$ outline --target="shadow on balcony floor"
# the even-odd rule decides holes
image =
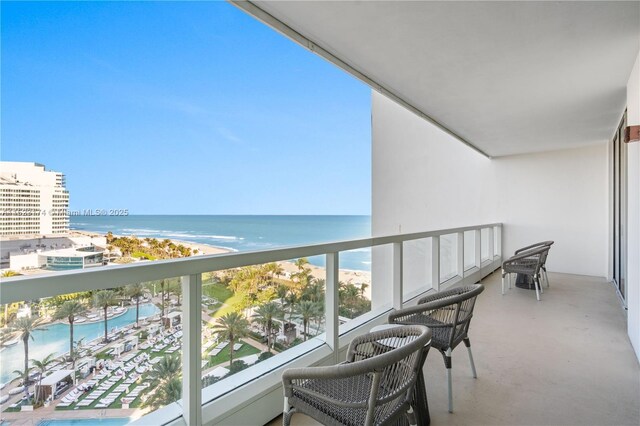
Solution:
[[[516,288],[500,295],[500,273],[494,273],[482,281],[488,287],[478,300],[470,334],[479,379],[471,378],[466,350],[460,346],[453,353],[454,414],[447,413],[446,374],[441,356],[437,351],[431,352],[425,366],[432,424],[439,425],[479,424],[484,425],[600,425],[604,424],[627,425],[640,425],[640,367],[627,337],[625,315],[613,286],[601,278],[564,274],[549,273],[551,288],[545,290],[541,302],[536,302],[535,292]],[[294,415],[293,425],[316,425],[314,421],[302,415]],[[270,425],[282,424],[280,418],[273,421]]]

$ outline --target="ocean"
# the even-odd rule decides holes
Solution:
[[[250,251],[371,237],[371,216],[328,216],[262,215],[132,215],[128,216],[70,216],[70,229],[96,232],[104,235],[109,231],[116,235],[133,235],[140,237],[166,238],[201,243],[237,251]],[[361,249],[340,254],[340,267],[346,269],[369,271],[371,260],[370,249]],[[324,267],[324,256],[317,256],[309,259],[312,264]]]

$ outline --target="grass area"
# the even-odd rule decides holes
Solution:
[[[240,301],[241,297],[235,294],[223,284],[219,283],[214,283],[203,286],[203,294],[216,299],[225,304],[215,311],[212,315],[215,318],[220,317],[234,310],[234,306]]]
[[[229,361],[230,357],[230,344],[221,351],[221,352],[214,356],[210,357],[208,367],[212,367]],[[243,345],[238,351],[234,351],[234,360],[250,355],[256,354],[260,353],[260,350],[251,345],[241,341]]]
[[[86,398],[90,392],[89,392],[84,395],[75,403],[67,407],[56,407],[56,411],[76,410],[95,409],[95,405],[99,403],[99,399],[87,407],[77,407],[77,403]],[[168,346],[165,350],[158,352],[152,352],[152,347],[138,352],[135,354],[147,353],[152,358],[165,356],[165,351],[171,346]],[[135,408],[140,406],[142,402],[142,398],[151,388],[147,388],[146,390],[142,391],[138,397],[130,404],[130,408]],[[117,409],[122,408],[121,398],[126,396],[129,392],[125,392],[112,403],[107,409]],[[145,372],[137,381],[130,385],[129,391],[133,390],[138,384],[147,380],[149,372]],[[124,378],[114,384],[108,391],[103,394],[105,397],[119,385],[124,382]],[[99,382],[96,388],[102,383],[108,380],[108,377]]]
[[[136,258],[138,258],[150,260],[156,260],[158,259],[154,256],[150,254],[146,253],[142,251],[134,251],[131,255],[131,257]]]
[[[203,295],[205,295],[216,299],[222,302],[232,297],[235,294],[223,284],[219,283],[213,283],[211,284],[207,284],[203,286]]]

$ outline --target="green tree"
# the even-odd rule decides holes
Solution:
[[[297,296],[300,296],[312,277],[311,273],[311,269],[308,267],[309,263],[307,258],[303,257],[298,259],[294,261],[294,265],[299,269],[291,275],[292,284],[291,284],[293,292],[295,292]]]
[[[38,402],[43,398],[40,398],[41,390],[41,384],[44,377],[50,365],[56,361],[55,357],[55,353],[51,353],[41,360],[31,359],[34,368],[38,370],[40,374],[38,382],[39,386],[38,387],[38,394],[37,392],[34,399]]]
[[[163,382],[155,387],[155,391],[146,399],[144,406],[156,410],[179,400],[182,394],[182,381],[180,377],[173,377]]]
[[[54,319],[61,319],[65,318],[68,320],[70,328],[69,354],[72,358],[74,347],[74,324],[76,317],[86,312],[87,309],[85,305],[75,300],[68,300],[63,303],[56,311],[54,315]]]
[[[155,390],[147,399],[144,405],[155,409],[168,405],[180,399],[182,391],[182,384],[180,374],[182,370],[181,357],[177,354],[173,355],[165,355],[158,363],[154,364],[153,368],[149,375],[152,385]]]
[[[118,303],[116,292],[112,290],[101,290],[96,293],[93,300],[94,306],[103,309],[104,319],[104,343],[108,342],[108,326],[107,311],[109,307]]]
[[[148,290],[143,283],[137,283],[126,286],[125,293],[128,297],[135,298],[136,304],[136,321],[135,328],[139,328],[139,306],[140,300]]]
[[[23,341],[24,347],[24,371],[29,370],[29,359],[28,355],[29,349],[29,339],[34,340],[32,333],[36,328],[39,325],[40,321],[32,317],[24,317],[16,320],[12,325],[12,329],[19,332],[19,338]]]
[[[160,281],[161,293],[161,317],[162,319],[165,315],[165,288],[166,284],[164,279]]]
[[[237,361],[232,362],[229,367],[229,373],[227,374],[231,375],[248,368],[248,366],[244,361],[240,360],[235,360]]]
[[[308,301],[308,300],[306,301],[302,301],[297,307],[296,311],[297,315],[303,322],[303,331],[304,339],[306,342],[309,330],[309,326],[310,322],[318,317],[320,312],[319,305],[317,302]]]
[[[31,368],[27,368],[23,370],[14,370],[13,373],[17,375],[16,379],[20,379],[21,382],[24,387],[25,396],[29,395],[28,391],[29,375],[31,371]]]
[[[320,279],[314,278],[308,281],[310,282],[304,287],[301,299],[305,300],[309,300],[313,302],[320,302],[324,300],[325,279]]]
[[[248,335],[249,327],[249,323],[243,315],[237,312],[231,312],[219,318],[218,323],[213,326],[213,330],[217,333],[220,339],[229,341],[230,365],[233,361],[234,344],[237,340]]]
[[[154,364],[153,368],[149,375],[152,382],[159,383],[175,377],[179,377],[182,370],[181,358],[178,354],[164,355],[160,361]]]
[[[277,324],[274,320],[283,318],[284,313],[281,306],[276,302],[269,302],[258,307],[255,311],[253,318],[262,325],[266,335],[267,335],[267,342],[268,352],[271,352],[273,335],[279,328]]]

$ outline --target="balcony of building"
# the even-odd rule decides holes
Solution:
[[[2,280],[1,304],[83,291],[108,289],[133,283],[175,279],[182,291],[181,312],[182,398],[136,420],[139,425],[264,424],[277,419],[282,410],[281,373],[292,366],[330,365],[340,361],[350,340],[384,322],[392,309],[414,304],[419,296],[452,286],[482,281],[488,287],[479,299],[471,332],[479,378],[470,378],[465,351],[454,351],[454,414],[446,411],[446,375],[438,353],[430,354],[425,367],[432,424],[637,424],[640,419],[637,353],[640,347],[640,274],[639,243],[640,145],[627,136],[629,128],[640,124],[639,6],[637,2],[578,3],[520,2],[234,2],[234,4],[372,87],[372,238],[250,253],[239,253],[102,268]],[[323,256],[326,279],[322,332],[278,355],[203,388],[202,283],[210,272],[310,256]],[[548,261],[551,285],[538,303],[530,290],[514,289],[501,296],[496,269],[519,247],[549,238],[556,241]],[[340,255],[347,251],[372,249],[371,310],[342,323],[339,302]],[[306,424],[302,415],[294,421]]]

